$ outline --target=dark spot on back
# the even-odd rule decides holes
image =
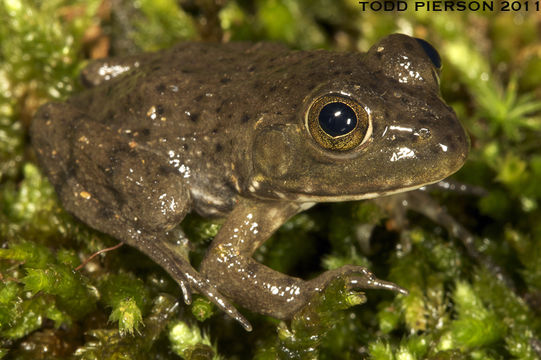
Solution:
[[[224,106],[227,102],[229,100],[225,99],[227,100],[222,100],[222,101],[219,106],[220,107],[216,108],[216,113],[220,113],[222,110]]]
[[[218,129],[216,128],[215,127],[212,131],[213,136],[214,135],[218,133]]]
[[[247,70],[249,71],[247,72],[254,72],[256,68],[255,65],[251,64],[253,65],[248,66]]]
[[[163,115],[165,111],[163,105],[159,104],[156,107],[156,113],[159,115]]]
[[[102,217],[100,218],[109,219],[114,218],[114,211],[112,211],[110,207],[106,206],[101,206],[98,211],[98,216]]]
[[[156,89],[158,93],[163,94],[165,92],[166,88],[164,84],[162,83],[160,83],[160,84],[156,86]]]
[[[131,150],[128,144],[127,144],[123,142],[118,142],[113,146],[111,147],[110,154],[111,154],[110,158],[115,158],[116,160],[116,154],[124,152],[128,152]]]
[[[250,119],[248,114],[246,113],[244,113],[241,117],[241,123],[245,123],[249,121],[249,119]]]
[[[216,143],[215,151],[217,152],[221,152],[223,150],[223,146],[219,143],[217,145]]]
[[[197,122],[199,118],[199,114],[197,113],[193,113],[192,115],[191,113],[190,120],[193,122]]]
[[[77,173],[79,167],[75,161],[73,161],[70,159],[71,160],[67,162],[66,172],[65,170],[66,176],[67,178],[71,178],[76,177]],[[64,185],[62,180],[61,184]],[[62,173],[60,172],[59,172],[60,174]]]
[[[182,146],[183,150],[187,151],[189,148],[190,147],[186,144],[183,144]]]
[[[113,120],[111,119],[114,119],[115,112],[114,114],[113,110],[108,110],[105,116],[105,118]]]
[[[431,127],[429,126],[433,125],[429,118],[422,117],[417,120],[420,126],[427,127]]]
[[[174,167],[169,166],[161,165],[158,169],[159,174],[163,175],[167,175],[176,171]]]
[[[149,136],[150,134],[150,129],[146,128],[145,128],[141,130],[141,134],[144,136]]]
[[[269,88],[269,92],[273,92],[276,91],[277,87],[276,85],[271,85]]]
[[[226,77],[223,78],[219,81],[223,84],[225,84],[231,81],[232,80]]]

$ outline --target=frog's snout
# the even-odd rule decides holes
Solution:
[[[442,162],[440,166],[450,175],[460,169],[466,161],[470,146],[470,139],[460,122],[454,114],[447,119],[445,129],[435,140],[435,145],[437,149],[443,155],[441,158]]]

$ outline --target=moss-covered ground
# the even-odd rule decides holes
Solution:
[[[427,12],[410,10],[392,13],[363,11],[355,0],[137,0],[0,0],[0,297],[0,358],[13,359],[276,359],[541,359],[541,12],[531,0],[528,10],[512,11]],[[28,127],[35,109],[45,101],[63,99],[81,89],[77,74],[91,57],[157,50],[184,40],[274,40],[302,49],[325,48],[346,51],[364,51],[378,39],[392,32],[403,32],[427,39],[439,50],[443,61],[442,96],[452,105],[472,138],[469,161],[453,178],[485,189],[485,196],[435,192],[430,195],[473,235],[471,247],[481,255],[473,259],[461,242],[442,227],[416,212],[407,213],[407,226],[396,226],[395,215],[369,202],[320,205],[292,219],[257,253],[257,258],[276,269],[305,277],[348,263],[368,265],[380,278],[389,279],[411,290],[409,297],[371,290],[363,294],[344,294],[340,283],[334,284],[289,324],[248,313],[255,330],[250,334],[200,298],[190,308],[182,303],[180,291],[164,271],[141,254],[127,246],[98,256],[79,271],[73,270],[87,257],[118,242],[79,223],[62,209],[50,184],[37,167],[29,142]],[[220,225],[190,214],[181,225],[194,244],[194,258],[200,257]],[[503,282],[485,261],[496,265],[513,283]]]

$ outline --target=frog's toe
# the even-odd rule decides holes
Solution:
[[[181,288],[182,291],[185,304],[190,305],[192,301],[192,294],[189,286],[187,282],[183,280],[179,280],[178,283]]]
[[[351,265],[347,265],[337,270],[343,275],[347,276],[348,281],[348,285],[353,289],[376,289],[389,290],[400,293],[405,295],[408,294],[407,290],[391,282],[379,279],[370,271],[364,267]]]
[[[391,282],[378,279],[374,274],[364,267],[352,265],[346,265],[336,269],[328,271],[317,278],[311,281],[315,284],[317,288],[324,288],[331,281],[337,278],[346,279],[348,287],[352,289],[376,289],[389,290],[404,294],[408,294],[407,290]]]
[[[190,305],[192,302],[192,288],[206,297],[220,309],[226,313],[232,318],[239,322],[247,331],[251,331],[252,327],[248,320],[232,305],[228,301],[225,297],[222,296],[208,280],[205,281],[196,274],[184,274],[188,279],[176,277],[175,278],[181,288],[183,295],[185,304]]]
[[[349,286],[354,289],[376,289],[389,290],[400,293],[404,295],[408,295],[408,291],[394,283],[376,278],[371,272],[369,276],[358,276],[352,275],[348,277],[349,281],[348,282]]]
[[[208,280],[204,282],[197,281],[196,286],[198,291],[200,292],[215,304],[219,309],[223,311],[229,316],[234,319],[241,324],[246,331],[251,331],[252,327],[250,323],[234,306],[230,304],[228,300],[219,293],[217,291],[214,286],[210,284]]]

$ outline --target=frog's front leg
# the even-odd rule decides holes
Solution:
[[[279,228],[289,218],[303,209],[302,204],[272,201],[241,199],[227,219],[208,251],[200,270],[221,293],[252,311],[282,319],[290,318],[309,301],[313,294],[324,289],[334,279],[340,277],[345,278],[350,289],[373,288],[406,292],[396,285],[378,279],[364,267],[350,265],[326,272],[314,279],[307,281],[280,273],[257,262],[251,257],[255,250]]]

